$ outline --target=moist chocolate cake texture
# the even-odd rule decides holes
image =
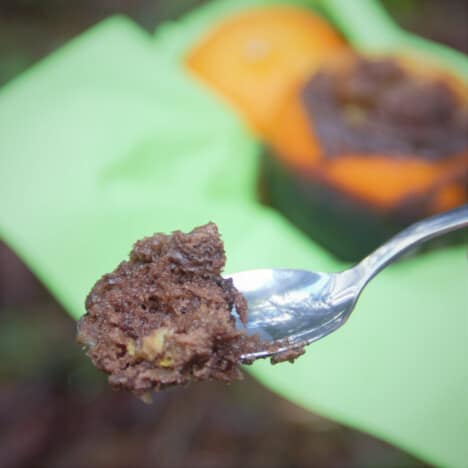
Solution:
[[[231,279],[224,279],[221,275],[226,259],[223,244],[215,224],[209,223],[186,234],[176,230],[170,236],[159,233],[136,242],[128,260],[123,262],[111,273],[104,275],[95,285],[86,299],[86,313],[78,323],[78,339],[95,365],[109,375],[109,382],[114,388],[134,391],[136,395],[145,398],[151,390],[159,390],[175,385],[183,385],[191,381],[210,380],[232,381],[243,377],[239,368],[241,355],[256,350],[260,344],[257,336],[249,336],[242,330],[237,329],[233,310],[237,311],[240,320],[245,324],[247,315],[247,302],[235,288]]]

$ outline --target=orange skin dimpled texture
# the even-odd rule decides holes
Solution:
[[[285,94],[295,83],[300,82],[308,76],[321,64],[324,57],[347,48],[346,44],[333,28],[317,15],[307,10],[289,6],[270,6],[246,11],[231,17],[220,24],[205,37],[191,50],[186,58],[188,68],[224,97],[241,112],[250,126],[256,133],[263,135],[268,129],[272,115],[276,114],[277,109]]]

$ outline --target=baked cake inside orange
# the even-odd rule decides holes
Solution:
[[[353,55],[344,56],[310,76],[308,80],[288,92],[264,137],[269,147],[262,164],[261,185],[264,199],[279,210],[314,239],[345,260],[357,261],[392,235],[414,221],[468,202],[468,101],[466,88],[453,78],[392,58],[364,58]]]
[[[408,64],[389,59],[366,59],[350,55],[311,76],[307,83],[294,88],[280,106],[266,137],[274,152],[287,166],[316,177],[344,192],[380,209],[389,210],[407,197],[430,194],[432,200],[427,205],[426,215],[462,204],[467,200],[468,180],[468,101],[465,89],[451,78],[429,74],[415,73]]]

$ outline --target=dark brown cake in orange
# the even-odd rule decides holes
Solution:
[[[261,187],[263,199],[275,207],[313,238],[343,260],[358,261],[394,234],[413,222],[468,202],[468,98],[466,88],[456,78],[418,64],[395,58],[368,58],[343,54],[314,74],[285,98],[267,137],[269,149],[263,160],[261,174]]]

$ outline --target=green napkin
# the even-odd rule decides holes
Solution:
[[[228,272],[264,266],[335,270],[343,267],[326,252],[305,238],[279,215],[255,203],[255,174],[259,147],[233,113],[209,94],[153,44],[153,39],[128,20],[116,17],[101,23],[0,90],[0,233],[76,319],[84,312],[84,297],[97,278],[124,258],[137,238],[159,231],[190,228],[210,220],[219,223],[228,255]],[[466,441],[468,430],[468,368],[465,363],[468,332],[468,268],[465,248],[452,247],[404,261],[386,270],[366,290],[349,322],[335,334],[313,345],[294,365],[288,363],[273,367],[266,362],[255,363],[251,372],[269,388],[302,405],[333,419],[381,437],[430,462],[453,467],[463,466],[468,456]]]

